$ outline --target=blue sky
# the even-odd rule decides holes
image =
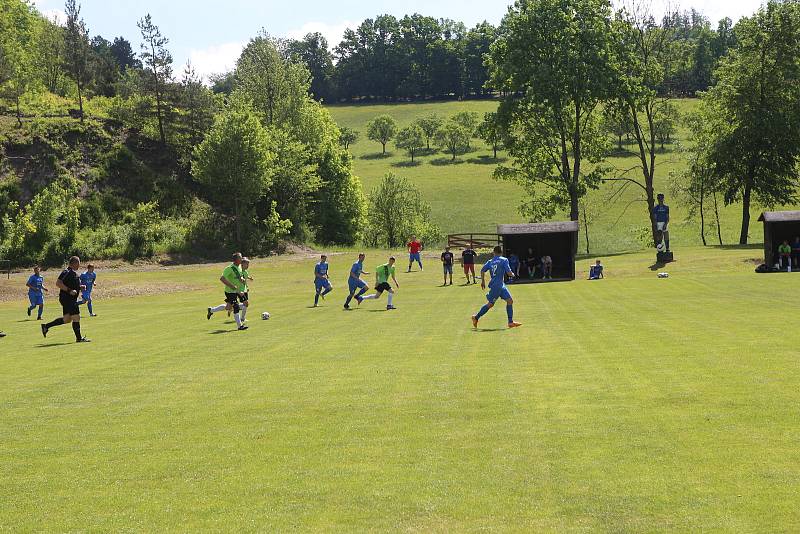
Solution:
[[[318,31],[328,38],[332,46],[337,44],[345,28],[353,27],[366,18],[385,13],[400,16],[416,12],[438,18],[452,18],[471,26],[484,20],[498,24],[512,0],[406,0],[402,1],[374,0],[318,0],[288,1],[226,0],[222,1],[200,0],[78,0],[82,5],[82,14],[92,35],[101,34],[108,39],[121,35],[131,41],[137,52],[140,39],[136,22],[147,13],[151,13],[155,22],[170,40],[170,49],[173,54],[177,73],[189,58],[199,73],[205,75],[230,69],[247,41],[264,27],[271,35],[286,37],[301,37],[311,31]],[[713,21],[728,15],[735,20],[756,10],[760,4],[760,0],[695,0],[681,5],[684,9],[694,5]],[[35,0],[37,7],[46,14],[57,17],[63,14],[63,0]],[[656,1],[653,5],[656,12],[661,3]]]

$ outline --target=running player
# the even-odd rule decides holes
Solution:
[[[399,290],[399,284],[396,279],[396,274],[395,265],[396,259],[390,256],[388,263],[377,267],[376,270],[376,293],[356,298],[360,306],[363,300],[378,299],[382,295],[384,291],[388,292],[388,303],[386,309],[391,310],[397,309],[393,305],[393,301],[394,291],[389,283],[390,277]]]
[[[232,264],[225,268],[220,279],[224,286],[225,298],[225,304],[207,308],[207,319],[211,319],[212,315],[217,312],[223,311],[231,307],[233,311],[238,330],[242,331],[248,328],[243,322],[239,314],[240,311],[239,300],[243,295],[239,289],[244,282],[241,269],[242,261],[243,258],[241,253],[234,253],[232,259]]]
[[[365,254],[360,253],[358,257],[358,261],[353,264],[350,271],[348,279],[349,294],[344,305],[344,309],[350,310],[349,305],[353,298],[361,297],[368,290],[368,285],[360,278],[362,274],[367,275],[370,273],[363,271],[363,263],[365,259]],[[359,294],[355,294],[357,290]]]
[[[421,243],[417,240],[416,235],[412,235],[411,239],[406,245],[409,250],[409,264],[407,272],[411,272],[411,268],[414,261],[418,263],[421,272],[423,269],[423,265],[422,265],[420,252],[423,247]]]
[[[60,291],[59,297],[59,301],[62,306],[63,315],[47,324],[41,325],[41,330],[44,337],[47,337],[48,331],[52,328],[62,325],[71,323],[76,339],[76,343],[89,342],[90,340],[82,336],[80,325],[80,314],[79,307],[77,303],[79,293],[83,288],[80,283],[79,275],[76,273],[80,266],[80,260],[78,256],[74,256],[69,259],[68,268],[61,273],[58,278],[56,284]]]
[[[26,284],[28,288],[28,293],[30,305],[27,309],[27,314],[29,318],[33,310],[38,307],[37,320],[41,320],[44,307],[44,296],[43,292],[48,292],[48,289],[44,285],[44,280],[40,273],[40,266],[34,266],[34,274],[30,276]]]
[[[96,273],[92,264],[88,264],[85,272],[80,275],[81,284],[84,288],[82,291],[82,300],[78,301],[78,305],[86,304],[91,317],[96,317],[97,315],[93,313],[92,301],[91,294],[96,283]]]
[[[327,262],[327,255],[321,255],[320,262],[316,264],[314,269],[315,277],[314,283],[315,287],[314,307],[317,307],[320,296],[324,300],[326,295],[332,291],[333,289],[329,279],[328,272],[329,266]]]
[[[506,300],[506,308],[508,319],[508,327],[513,328],[521,326],[521,324],[513,321],[513,299],[505,284],[505,277],[508,276],[513,278],[514,274],[511,270],[508,259],[502,256],[502,249],[499,245],[494,248],[494,256],[481,268],[481,276],[482,280],[481,285],[482,289],[486,290],[485,273],[488,271],[491,277],[489,284],[489,291],[486,298],[488,302],[472,318],[473,327],[477,329],[480,318],[490,310],[498,299]]]

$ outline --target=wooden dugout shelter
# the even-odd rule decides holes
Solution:
[[[448,236],[448,245],[452,248],[464,248],[468,245],[472,248],[492,248],[498,244],[503,247],[504,253],[507,257],[513,250],[521,259],[527,256],[527,249],[532,249],[537,258],[548,254],[553,260],[552,281],[570,281],[575,279],[575,262],[578,246],[578,234],[579,226],[577,221],[512,224],[498,224],[496,234],[453,234]]]
[[[786,239],[790,244],[796,236],[800,236],[800,211],[777,211],[762,213],[758,220],[763,223],[764,233],[764,251],[765,263],[769,268],[778,262],[778,246]]]

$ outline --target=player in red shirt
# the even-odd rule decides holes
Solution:
[[[421,243],[417,240],[416,236],[412,236],[410,241],[406,245],[409,250],[409,264],[407,272],[411,272],[411,268],[414,261],[418,263],[421,272],[423,269],[423,265],[422,265],[420,252],[423,247]]]

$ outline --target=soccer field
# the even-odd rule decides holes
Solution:
[[[346,274],[355,254],[348,252],[331,257],[331,276],[335,289],[321,308],[313,309],[313,257],[294,256],[254,261],[250,331],[240,332],[220,314],[207,322],[206,307],[221,302],[220,264],[137,271],[99,271],[95,318],[82,320],[91,345],[75,345],[70,328],[61,326],[42,339],[37,322],[25,318],[24,273],[0,283],[0,328],[10,335],[0,341],[0,530],[15,531],[588,531],[798,531],[800,525],[800,331],[796,323],[800,274],[755,275],[750,259],[761,256],[759,249],[678,249],[667,279],[657,279],[650,253],[604,257],[607,280],[511,286],[520,329],[507,330],[502,305],[489,312],[475,332],[468,318],[485,302],[478,286],[441,287],[441,269],[430,256],[424,273],[399,274],[398,310],[385,312],[385,299],[343,312]],[[364,267],[371,272],[388,254],[370,250]],[[44,317],[51,319],[61,312],[51,295]],[[44,275],[51,288],[56,274],[52,269]],[[258,317],[265,309],[273,315],[268,322]],[[584,277],[590,261],[578,264]]]

